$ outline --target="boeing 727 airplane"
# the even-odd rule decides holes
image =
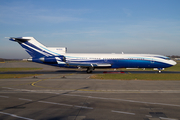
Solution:
[[[170,67],[177,64],[176,63],[176,62],[165,56],[160,55],[148,54],[102,54],[74,53],[66,53],[67,49],[63,47],[47,47],[43,45],[37,41],[32,37],[20,37],[16,38],[12,37],[9,40],[17,42],[28,52],[31,57],[32,58],[26,59],[29,61],[55,66],[61,67],[74,68],[85,68],[87,69],[86,73],[92,73],[93,70],[97,68],[148,68],[155,68],[159,70],[160,71],[164,68]]]

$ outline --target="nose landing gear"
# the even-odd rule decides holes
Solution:
[[[163,68],[158,68],[158,73],[159,73],[163,72],[161,71],[165,69]]]
[[[165,69],[163,68],[154,68],[154,70],[158,70],[158,74],[159,73],[163,72],[161,71]]]

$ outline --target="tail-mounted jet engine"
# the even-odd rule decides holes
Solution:
[[[41,57],[41,58],[39,58],[40,61],[44,62],[44,63],[54,64],[54,63],[57,63],[57,58],[60,58],[60,59],[62,62],[66,62],[66,57],[65,56],[49,56],[49,57]],[[58,59],[59,60],[59,59]]]

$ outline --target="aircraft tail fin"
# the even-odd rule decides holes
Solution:
[[[48,57],[49,56],[56,56],[60,55],[60,54],[54,51],[53,51],[36,40],[32,37],[17,37],[19,38],[10,37],[10,39],[9,40],[17,42],[21,45],[30,56],[34,58],[38,58],[46,56]]]

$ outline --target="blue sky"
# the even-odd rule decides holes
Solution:
[[[51,47],[67,47],[69,53],[74,53],[76,52],[85,53],[142,53],[168,55],[180,55],[180,0],[50,0],[0,0],[0,58],[28,58],[29,56],[17,43],[9,41],[3,37],[27,37],[31,36],[35,38],[46,46]]]

